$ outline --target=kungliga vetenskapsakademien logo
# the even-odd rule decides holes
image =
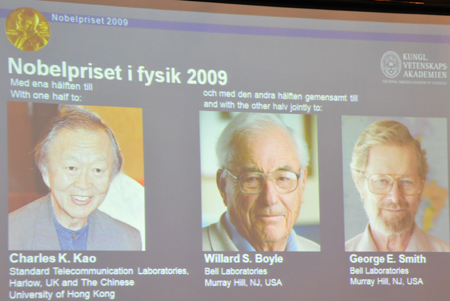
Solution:
[[[381,61],[381,69],[385,76],[389,78],[394,78],[398,76],[401,70],[402,64],[401,60],[397,53],[396,53],[392,51],[388,51],[382,56]]]

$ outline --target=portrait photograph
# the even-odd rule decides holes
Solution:
[[[27,102],[7,102],[8,160],[8,250],[78,250],[145,251],[145,207],[142,108],[62,105]]]
[[[443,118],[348,116],[342,116],[343,167],[345,238],[345,250],[349,252],[360,251],[435,252],[450,252],[449,237],[447,120]]]
[[[320,252],[320,209],[317,136],[317,117],[312,115],[220,112],[214,111],[201,111],[199,115],[200,121],[202,214],[202,233],[203,251],[286,251]]]

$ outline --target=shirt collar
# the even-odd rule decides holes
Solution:
[[[57,220],[53,210],[53,205],[51,211],[53,220],[58,237],[60,245],[61,250],[86,250],[88,232],[89,230],[89,222],[90,218],[89,216],[87,225],[82,228],[78,230],[71,230],[66,228],[60,224]]]
[[[419,229],[417,225],[418,224],[414,224],[412,233],[410,239],[410,240],[404,252],[417,251],[425,251],[427,250],[422,250],[423,248],[422,246],[424,242],[420,239],[419,234]],[[366,225],[366,229],[363,234],[360,244],[361,248],[359,251],[378,251],[370,230],[370,224]]]

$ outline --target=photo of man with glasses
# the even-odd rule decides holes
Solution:
[[[222,132],[216,143],[216,152],[219,165],[216,175],[216,183],[226,209],[218,222],[203,228],[203,251],[320,251],[320,247],[317,243],[296,234],[293,227],[300,213],[301,206],[305,200],[304,196],[309,158],[308,147],[305,141],[284,124],[276,115],[269,114],[241,113],[233,118]]]
[[[448,192],[443,188],[426,180],[430,169],[427,160],[427,152],[421,145],[422,135],[417,139],[413,138],[408,128],[400,122],[389,120],[379,120],[371,124],[362,132],[354,145],[350,166],[352,178],[358,192],[368,219],[368,224],[363,232],[346,241],[345,246],[346,251],[354,251],[443,252],[450,252],[450,244],[420,229],[416,222],[416,218],[423,195],[429,198],[431,203],[424,211],[426,215],[430,212],[429,208],[440,211],[447,201]],[[429,187],[434,187],[434,193]],[[436,208],[438,202],[441,208]]]

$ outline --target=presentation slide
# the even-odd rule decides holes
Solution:
[[[450,292],[449,148],[450,84],[450,17],[383,13],[278,8],[154,0],[145,2],[145,8],[41,1],[3,0],[0,5],[0,18],[4,33],[0,35],[0,188],[4,196],[0,208],[0,300],[446,300]]]

